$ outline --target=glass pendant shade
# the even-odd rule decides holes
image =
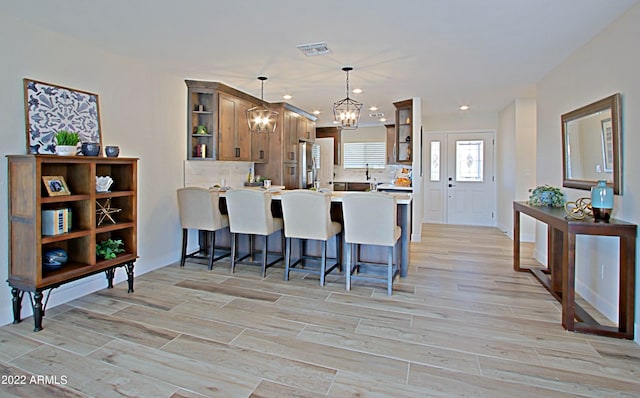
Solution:
[[[276,128],[276,121],[279,113],[263,106],[257,106],[246,110],[246,116],[250,131],[256,133],[263,133],[274,132]],[[261,100],[264,101],[263,96],[264,82],[268,77],[261,76],[257,78],[261,81]]]
[[[339,129],[352,130],[357,129],[362,103],[349,98],[349,72],[354,69],[351,67],[344,67],[341,69],[347,73],[346,84],[346,89],[347,97],[338,101],[333,104],[334,120]]]

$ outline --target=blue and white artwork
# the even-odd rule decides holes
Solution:
[[[98,100],[98,95],[32,80],[24,79],[26,119],[27,125],[27,140],[28,152],[34,154],[55,154],[54,134],[61,130],[78,132],[81,142],[101,143],[101,135]]]

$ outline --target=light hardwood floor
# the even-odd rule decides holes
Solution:
[[[422,244],[413,244],[409,276],[396,282],[393,296],[388,298],[384,287],[356,282],[351,292],[344,291],[343,277],[331,275],[325,288],[319,288],[316,276],[293,273],[291,282],[282,281],[282,268],[269,268],[266,280],[259,279],[259,269],[241,265],[235,275],[228,272],[228,262],[218,262],[213,271],[191,261],[183,270],[174,264],[136,278],[134,294],[127,294],[123,283],[47,311],[41,332],[34,333],[32,319],[0,328],[1,396],[40,397],[385,397],[640,397],[640,346],[630,341],[566,332],[560,324],[560,306],[531,275],[512,271],[512,242],[495,228],[424,225]],[[58,384],[37,383],[31,376],[56,376]],[[26,385],[7,384],[10,374]],[[527,246],[524,255],[531,257],[531,246]]]

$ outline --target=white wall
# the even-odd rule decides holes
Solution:
[[[186,89],[183,78],[172,75],[153,65],[145,65],[136,60],[121,57],[96,49],[89,44],[76,39],[50,32],[0,14],[0,52],[3,56],[0,78],[0,112],[2,123],[0,134],[1,147],[0,186],[0,252],[4,256],[0,270],[0,324],[12,322],[10,289],[5,282],[8,276],[6,262],[8,238],[7,197],[7,165],[5,154],[26,154],[23,77],[99,94],[103,145],[120,145],[122,156],[139,157],[138,251],[140,258],[136,263],[136,276],[179,259],[181,234],[177,216],[175,188],[183,184],[183,161],[185,157]],[[106,278],[101,274],[56,288],[51,295],[49,307],[106,287]],[[26,295],[23,304],[23,318],[32,314]],[[124,271],[117,270],[116,282],[126,280]]]
[[[496,175],[497,187],[497,227],[513,239],[513,201],[524,201],[528,199],[529,194],[528,190],[536,185],[535,173],[536,155],[536,99],[517,99],[499,113],[499,125],[496,143],[497,171]],[[522,241],[533,241],[535,237],[535,223],[531,218],[522,216],[521,221],[520,235]]]
[[[640,35],[640,4],[637,4],[582,48],[575,52],[540,81],[537,87],[538,98],[537,183],[562,186],[562,165],[560,119],[562,114],[618,92],[622,93],[622,166],[623,194],[615,198],[613,217],[635,223],[640,222],[640,157],[636,156],[637,148],[640,148],[640,80],[637,75],[640,68],[640,52],[636,51],[637,39]],[[577,289],[580,294],[589,298],[598,309],[611,318],[617,314],[617,245],[613,239],[593,237],[580,237],[577,244],[579,266],[577,272]],[[546,262],[546,229],[542,226],[537,228],[536,254],[541,261]],[[586,190],[564,189],[570,201],[590,194]],[[640,305],[640,294],[636,293],[636,342],[640,341],[638,325]],[[605,278],[600,278],[600,265],[605,267]],[[636,277],[636,291],[640,293],[640,278]],[[640,275],[637,270],[640,260],[636,258],[636,275]]]

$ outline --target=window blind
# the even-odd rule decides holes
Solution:
[[[363,168],[367,167],[381,169],[385,167],[386,150],[385,146],[385,142],[349,142],[344,144],[344,154],[343,165],[344,169],[357,168]]]

